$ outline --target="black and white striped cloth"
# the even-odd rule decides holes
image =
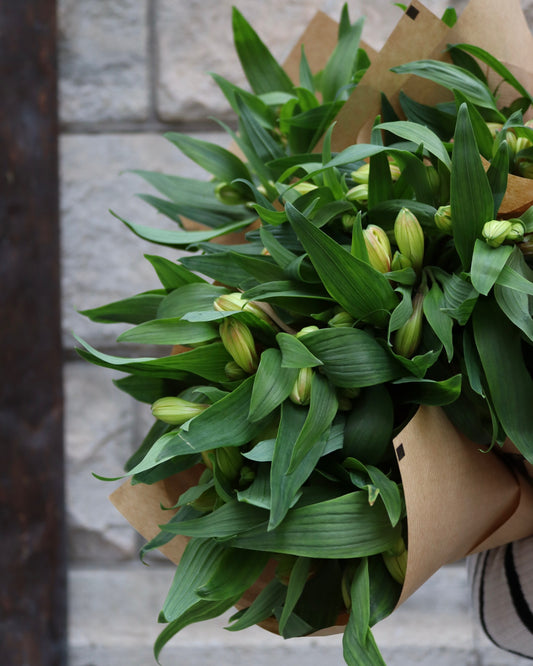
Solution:
[[[533,660],[533,536],[469,557],[467,563],[472,595],[473,609],[485,633],[494,644],[507,651]]]

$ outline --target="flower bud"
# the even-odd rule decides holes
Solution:
[[[386,273],[390,271],[392,256],[390,243],[386,233],[382,228],[376,225],[370,224],[364,229],[363,234],[370,264],[377,270],[382,273]]]
[[[296,338],[299,338],[304,336],[309,333],[319,330],[318,326],[313,325],[302,328],[299,332],[296,333]]]
[[[245,487],[252,483],[256,475],[253,469],[246,465],[242,465],[239,476],[239,487]]]
[[[255,302],[242,298],[242,294],[239,292],[234,292],[229,294],[225,294],[217,298],[213,303],[214,309],[221,312],[228,312],[243,311],[248,312],[268,323],[272,325],[272,321],[270,318]]]
[[[391,264],[391,271],[398,271],[403,269],[412,267],[411,261],[406,257],[397,250],[394,254]]]
[[[505,139],[508,145],[510,155],[513,156],[517,153],[517,138],[514,132],[510,130],[506,131]]]
[[[396,218],[394,226],[394,234],[399,251],[408,258],[417,274],[421,270],[423,261],[424,251],[424,234],[422,228],[415,215],[408,208],[402,208]]]
[[[305,405],[309,404],[311,391],[311,386],[313,374],[312,368],[300,368],[298,375],[291,392],[289,396],[292,401],[293,402],[298,405]]]
[[[352,327],[355,322],[354,318],[347,312],[342,310],[334,315],[331,319],[328,320],[328,325],[331,327]]]
[[[506,240],[512,242],[519,242],[523,241],[524,236],[525,232],[525,228],[523,224],[520,220],[515,219],[511,219],[511,228],[508,233]]]
[[[228,316],[220,325],[219,330],[221,339],[226,349],[236,363],[246,372],[250,374],[256,371],[258,364],[258,358],[253,337],[251,332],[247,325],[237,319]]]
[[[239,205],[247,203],[248,199],[242,195],[238,189],[229,183],[225,182],[220,182],[215,188],[215,195],[220,202],[226,205]]]
[[[482,234],[487,243],[492,247],[499,247],[506,239],[512,227],[512,223],[507,220],[493,220],[485,223],[482,230]]]
[[[412,357],[419,345],[422,337],[423,319],[423,305],[424,295],[418,292],[413,299],[413,310],[411,315],[405,324],[396,331],[394,342],[394,348],[397,354],[401,355],[407,358]]]
[[[518,158],[516,166],[517,166],[517,170],[519,175],[524,178],[533,179],[533,163],[530,159],[522,158]]]
[[[237,381],[246,378],[246,372],[234,361],[229,361],[225,366],[224,370],[227,378],[231,381]]]
[[[395,544],[393,548],[382,553],[383,560],[390,574],[398,583],[403,584],[405,579],[407,564],[408,552],[405,546],[404,540],[400,537]]]
[[[293,186],[293,189],[301,195],[306,194],[318,188],[315,184],[304,181],[300,181]]]
[[[533,145],[531,141],[525,137],[519,137],[517,138],[516,147],[516,152],[519,153],[520,151],[525,150],[529,148]]]
[[[486,124],[490,132],[493,139],[495,139],[498,133],[502,131],[504,125],[500,123],[488,122]]]
[[[238,447],[222,447],[215,450],[215,460],[218,468],[224,477],[230,481],[234,481],[239,477],[243,459]]]
[[[218,496],[215,487],[209,488],[199,497],[191,503],[192,508],[196,509],[197,511],[204,512],[209,512],[213,511],[218,500]]]
[[[352,230],[356,220],[356,216],[354,215],[349,214],[346,214],[342,215],[342,225],[344,230],[348,232]]]
[[[368,202],[368,184],[361,184],[352,188],[346,193],[345,198],[349,201],[355,202],[365,206]]]
[[[444,206],[440,206],[434,216],[435,226],[441,231],[451,235],[452,233],[452,228],[451,207],[449,204]]]
[[[432,191],[438,196],[440,190],[440,186],[441,180],[438,171],[432,166],[428,166],[426,169],[427,179],[430,187]]]
[[[366,163],[351,173],[351,177],[353,181],[359,184],[364,184],[368,183],[369,179],[370,169],[370,164]]]
[[[159,420],[172,425],[181,425],[190,419],[193,418],[205,410],[209,406],[206,404],[201,404],[187,401],[177,397],[168,396],[158,399],[151,406],[153,416]]]

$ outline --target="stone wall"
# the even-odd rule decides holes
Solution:
[[[107,574],[130,567],[138,574],[139,585],[150,586],[150,575],[135,562],[140,540],[106,499],[116,484],[96,480],[91,473],[112,477],[119,475],[126,457],[139,445],[148,420],[147,411],[113,386],[114,374],[81,361],[74,352],[74,332],[101,350],[126,355],[140,351],[119,349],[115,341],[122,326],[92,324],[77,312],[157,286],[154,272],[142,254],[157,253],[174,259],[176,252],[140,241],[111,212],[135,222],[161,227],[166,222],[134,194],[150,190],[130,169],[158,170],[185,176],[200,176],[200,169],[186,159],[162,137],[164,131],[177,130],[226,145],[230,142],[209,117],[231,119],[227,105],[207,73],[212,70],[243,86],[245,82],[231,40],[231,0],[58,0],[60,27],[60,121],[63,336],[65,350],[67,503],[70,560],[75,582],[77,572],[98,569]],[[236,3],[280,60],[287,56],[301,30],[319,8],[338,18],[342,0],[241,0]],[[364,39],[379,49],[402,13],[390,0],[350,0],[351,16],[367,15]],[[449,3],[443,0],[426,0],[426,6],[440,16]],[[96,666],[127,663],[99,658],[94,662]],[[527,0],[526,9],[533,15],[533,1]],[[156,558],[157,567],[167,566]]]

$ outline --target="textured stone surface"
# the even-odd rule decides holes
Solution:
[[[111,345],[124,326],[95,324],[78,314],[77,310],[88,309],[150,289],[158,288],[160,284],[149,262],[144,259],[143,254],[158,254],[174,260],[179,255],[179,251],[149,243],[137,237],[109,212],[109,208],[128,221],[155,227],[175,229],[176,225],[136,197],[136,193],[155,193],[151,186],[137,175],[124,172],[130,169],[152,170],[189,177],[208,178],[207,174],[180,153],[172,144],[155,134],[129,134],[105,135],[63,135],[61,142],[61,201],[63,320],[64,346],[73,347],[72,330],[96,346]],[[201,134],[200,138],[211,141],[228,142],[225,135]]]
[[[149,62],[148,49],[147,0],[58,0],[59,29],[60,101],[60,117],[63,122],[92,122],[114,120],[138,120],[147,118],[149,104],[148,73]]]
[[[226,101],[207,72],[214,72],[241,86],[246,85],[232,41],[231,6],[235,4],[251,24],[279,61],[283,61],[316,11],[321,9],[337,20],[340,15],[343,0],[292,0],[288,2],[258,3],[254,0],[203,2],[199,0],[178,4],[173,0],[160,0],[157,9],[157,24],[159,69],[157,109],[164,120],[185,119],[203,120],[211,115],[220,116],[228,113]],[[363,36],[374,48],[380,48],[401,16],[401,10],[387,0],[375,0],[371,3],[359,0],[348,3],[352,20],[365,14],[367,21]],[[445,0],[428,0],[426,6],[440,16],[448,4]]]
[[[69,553],[71,560],[97,562],[109,561],[134,557],[137,551],[138,537],[107,499],[119,482],[107,483],[95,478],[93,472],[106,477],[116,477],[122,473],[123,466],[132,451],[136,433],[136,412],[133,400],[114,386],[111,381],[118,374],[81,361],[67,364],[65,368],[65,450],[67,479],[66,498]]]

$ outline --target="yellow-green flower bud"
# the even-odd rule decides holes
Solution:
[[[503,127],[503,124],[499,123],[487,122],[486,125],[490,132],[493,139],[495,139],[498,133],[502,131]]]
[[[242,379],[247,376],[246,372],[234,361],[229,361],[225,366],[224,370],[227,378],[231,381],[237,381]]]
[[[359,184],[364,184],[368,183],[369,179],[370,169],[370,164],[366,163],[360,167],[356,170],[351,173],[351,177],[353,181]]]
[[[345,196],[347,200],[358,203],[365,206],[368,202],[368,184],[361,184],[352,188],[347,192]]]
[[[506,239],[512,227],[512,223],[507,220],[493,220],[485,223],[482,230],[482,234],[487,243],[492,247],[499,247]]]
[[[390,574],[398,583],[402,584],[404,583],[407,566],[408,552],[405,546],[404,540],[400,537],[392,549],[383,553],[382,556],[385,564]]]
[[[440,187],[440,177],[438,171],[432,166],[426,167],[426,172],[429,185],[432,191],[437,195],[438,195]]]
[[[214,309],[221,312],[226,312],[245,311],[250,313],[261,319],[271,325],[272,325],[272,321],[268,315],[254,302],[243,298],[241,292],[234,292],[229,294],[225,294],[217,298],[213,303]]]
[[[352,230],[356,220],[356,216],[354,215],[349,214],[346,214],[342,215],[342,225],[345,231],[349,232]]]
[[[313,374],[312,368],[300,368],[298,375],[291,392],[289,396],[293,403],[300,405],[305,405],[309,404],[311,391],[311,385]]]
[[[306,194],[318,188],[315,184],[304,181],[301,181],[293,186],[293,189],[301,195]]]
[[[516,219],[510,219],[511,227],[507,235],[506,240],[512,242],[520,242],[523,240],[525,232],[525,228],[523,224],[520,220]]]
[[[203,412],[209,406],[206,404],[200,404],[184,400],[178,397],[169,396],[158,399],[151,406],[153,416],[163,422],[173,425],[181,425],[190,419]]]
[[[390,243],[386,233],[382,228],[376,225],[370,224],[364,229],[363,234],[370,264],[377,270],[382,273],[386,273],[390,271],[392,256]]]
[[[509,151],[511,156],[515,155],[517,151],[517,138],[514,132],[510,130],[506,131],[505,139],[508,145]]]
[[[422,268],[424,253],[424,234],[422,228],[415,215],[408,208],[402,208],[396,218],[394,226],[394,236],[400,253],[407,257],[411,263],[414,270],[418,273]]]
[[[517,169],[520,176],[524,178],[533,179],[533,163],[530,159],[518,158],[517,163]]]
[[[451,235],[452,233],[452,228],[451,205],[446,205],[444,206],[440,206],[434,216],[435,226],[441,231]]]
[[[396,251],[393,256],[391,264],[391,271],[398,271],[403,269],[412,267],[411,261],[406,257],[398,251]]]
[[[531,141],[525,137],[518,137],[517,139],[516,148],[516,152],[518,153],[523,150],[525,150],[529,148],[533,145]]]
[[[309,333],[319,330],[318,326],[313,325],[302,328],[300,331],[299,330],[296,334],[296,338],[299,338],[304,336]]]
[[[355,322],[354,318],[346,311],[341,311],[336,313],[332,318],[328,320],[328,325],[331,327],[352,327]]]
[[[220,182],[215,188],[215,195],[220,202],[226,205],[239,205],[247,203],[248,199],[242,195],[238,189],[229,183],[225,182]]]
[[[227,317],[220,325],[219,330],[221,339],[226,349],[236,363],[246,372],[250,374],[256,371],[258,364],[258,358],[252,333],[246,324],[232,317]]]
[[[423,305],[424,295],[418,292],[413,299],[413,311],[406,323],[395,332],[394,343],[394,348],[397,354],[409,358],[413,356],[419,345],[422,337],[423,319]]]
[[[215,450],[215,460],[218,468],[224,477],[230,481],[235,481],[239,476],[243,461],[241,454],[238,447],[222,447]]]

